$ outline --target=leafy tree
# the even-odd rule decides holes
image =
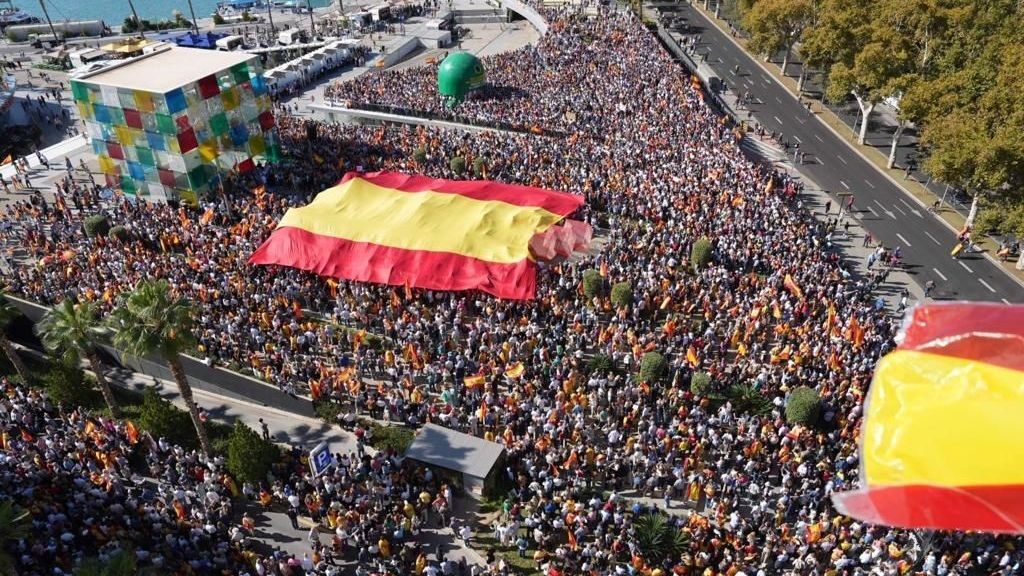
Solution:
[[[620,282],[613,285],[611,291],[611,302],[618,307],[626,307],[633,303],[633,297],[632,286],[630,282]]]
[[[461,156],[456,156],[451,158],[449,166],[451,171],[456,175],[460,176],[464,174],[466,170],[466,161],[465,157]]]
[[[371,437],[369,441],[370,445],[379,450],[386,451],[392,451],[398,454],[403,454],[413,442],[414,436],[412,430],[399,426],[383,426],[375,423],[371,425]]]
[[[10,543],[26,538],[30,534],[31,524],[31,517],[29,511],[18,508],[12,500],[5,500],[0,503],[0,574],[17,574],[15,567],[15,559],[10,556],[7,551]]]
[[[178,409],[169,401],[161,397],[155,388],[147,388],[143,394],[143,401],[140,409],[139,422],[142,428],[149,432],[155,438],[163,437],[174,440],[182,439],[185,444],[195,444],[189,441],[191,435],[181,433],[187,431],[190,423],[186,413]]]
[[[130,234],[124,226],[118,225],[119,226],[114,226],[109,230],[108,236],[113,239],[116,239],[122,242],[127,242],[130,238]]]
[[[253,430],[237,419],[228,444],[226,467],[238,479],[244,482],[258,483],[265,480],[267,473],[278,458],[279,452],[277,448],[269,442],[264,440]]]
[[[472,167],[474,176],[478,178],[483,177],[485,170],[486,172],[487,163],[486,159],[482,157],[477,157],[473,160]]]
[[[815,15],[815,7],[812,0],[759,0],[749,10],[743,11],[742,24],[750,35],[750,49],[769,58],[780,51],[785,52],[781,67],[783,76],[785,74],[793,46],[799,39],[804,29],[812,23]]]
[[[769,415],[772,410],[772,405],[768,398],[766,397],[753,387],[749,385],[733,385],[728,391],[727,395],[736,410],[760,416]]]
[[[31,382],[31,375],[24,362],[6,335],[6,330],[14,320],[20,316],[20,311],[11,304],[4,293],[0,290],[0,346],[22,381],[27,384]]]
[[[668,363],[661,353],[653,351],[647,353],[642,356],[639,373],[639,378],[641,382],[655,382],[662,378],[666,372],[668,367]]]
[[[94,215],[87,218],[83,221],[84,230],[87,236],[94,238],[107,235],[110,230],[110,224],[106,216],[100,215]]]
[[[712,384],[712,380],[709,374],[705,372],[700,371],[692,373],[690,383],[690,390],[695,396],[704,397],[708,395],[711,391]]]
[[[209,440],[189,383],[181,361],[180,355],[194,346],[195,341],[192,330],[194,312],[191,304],[173,294],[166,280],[143,280],[138,283],[133,291],[122,295],[111,316],[111,326],[115,331],[113,342],[115,347],[130,355],[142,358],[153,353],[158,353],[170,368],[195,427],[200,446],[205,455],[210,456],[211,452]]]
[[[591,299],[601,293],[603,282],[603,280],[598,271],[594,269],[589,269],[583,272],[583,276],[582,283],[584,295]]]
[[[635,541],[645,561],[650,565],[660,565],[666,560],[676,560],[688,545],[688,538],[686,534],[672,523],[672,518],[658,511],[641,515],[635,521]]]
[[[426,163],[427,157],[427,153],[426,149],[422,145],[414,150],[413,154],[413,158],[414,162],[418,165],[422,165]]]
[[[693,245],[691,249],[690,259],[694,269],[699,271],[706,267],[711,260],[713,247],[711,240],[705,237],[700,237]]]
[[[812,426],[818,423],[821,407],[821,400],[818,394],[815,390],[805,386],[801,386],[792,390],[787,399],[785,406],[785,414],[788,422],[808,426]]]
[[[65,361],[75,364],[83,357],[87,360],[91,371],[95,374],[96,382],[112,416],[119,417],[120,410],[106,377],[106,371],[100,359],[98,352],[100,344],[108,339],[109,329],[100,320],[97,306],[90,302],[75,303],[66,298],[59,304],[49,309],[36,326],[36,331],[46,349],[52,354],[62,354]]]

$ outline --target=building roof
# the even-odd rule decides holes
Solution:
[[[463,473],[476,478],[485,478],[504,451],[504,447],[500,444],[433,424],[426,424],[417,433],[413,442],[405,454],[405,458]]]
[[[138,90],[162,94],[240,63],[255,59],[254,55],[244,53],[172,47],[105,68],[95,73],[85,75],[75,79],[86,83]]]

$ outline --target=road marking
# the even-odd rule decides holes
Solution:
[[[865,179],[865,183],[870,187],[874,189],[875,187],[871,182]]]
[[[778,101],[776,102],[780,104],[782,103],[781,99],[780,99],[777,97],[775,97],[775,100]]]
[[[1011,304],[1007,299],[1003,298],[1002,297],[1001,301],[1006,304]]]
[[[902,241],[909,247],[913,246],[901,235],[902,234],[896,233],[897,237]]]
[[[899,206],[894,205],[893,207],[901,213],[901,214],[906,215],[907,215],[907,212],[906,212],[900,208],[899,207]]]
[[[802,125],[805,123],[801,118],[797,117],[793,118]]]
[[[880,207],[884,211],[886,210],[885,206],[876,199],[871,200]]]
[[[845,188],[848,190],[850,190],[849,186],[844,182],[845,181],[840,180],[840,184]]]
[[[765,82],[770,82],[770,78],[764,74],[761,74],[762,78]]]
[[[824,141],[818,134],[814,134],[814,137],[820,141],[820,142],[824,142]]]
[[[909,210],[914,211],[915,211],[915,208],[908,203],[902,198],[898,198],[898,200],[906,206]]]
[[[798,136],[794,135],[793,137],[798,143],[802,143],[802,141]]]
[[[870,206],[868,206],[867,209],[876,217],[880,218],[880,215]]]
[[[783,123],[779,117],[777,116],[773,116],[773,117],[781,126]]]
[[[840,155],[837,154],[836,156],[839,160],[845,164],[848,164],[846,160]]]
[[[983,279],[979,278],[979,282],[987,288],[990,292],[995,293],[996,293],[996,290],[992,287],[985,281]]]
[[[923,232],[934,242],[939,245],[941,245],[941,242],[938,240],[928,232],[926,231]]]
[[[933,267],[933,271],[944,281],[946,281],[948,280],[938,269]]]
[[[973,270],[966,264],[962,261],[958,259],[958,263],[966,270],[971,273],[973,273]]]

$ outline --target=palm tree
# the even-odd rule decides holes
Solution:
[[[83,357],[87,360],[110,412],[113,417],[119,417],[120,410],[105,375],[105,370],[98,353],[100,343],[104,341],[109,330],[100,320],[97,306],[89,301],[76,304],[69,299],[65,299],[58,305],[50,309],[36,325],[36,332],[40,337],[45,348],[52,353],[63,352],[65,360],[75,364]]]
[[[208,457],[211,453],[209,441],[182,364],[180,354],[194,347],[195,339],[191,332],[194,313],[191,303],[172,294],[169,284],[164,280],[143,280],[138,283],[133,291],[122,295],[118,305],[111,314],[111,326],[115,332],[112,345],[127,354],[141,358],[156,352],[164,359],[172,373],[195,426],[201,449]]]
[[[30,383],[30,374],[26,366],[8,338],[6,336],[5,330],[18,316],[20,312],[6,299],[6,295],[0,290],[0,347],[6,355],[14,368],[25,384]]]
[[[687,536],[671,522],[668,516],[660,512],[652,512],[643,515],[635,521],[636,528],[635,533],[636,542],[645,561],[650,565],[660,565],[666,558],[675,559],[683,552],[687,544]]]
[[[18,509],[11,500],[0,501],[0,574],[17,574],[14,560],[5,550],[8,542],[28,537],[30,526],[30,515],[28,511]]]

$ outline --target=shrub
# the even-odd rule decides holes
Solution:
[[[701,237],[692,245],[690,258],[692,266],[698,271],[703,269],[711,261],[712,245],[711,240],[705,237]]]
[[[820,415],[821,407],[821,399],[816,391],[806,386],[800,386],[791,391],[785,405],[785,413],[787,421],[794,424],[799,424],[807,426],[812,426],[817,423]]]
[[[652,351],[645,354],[641,360],[639,376],[640,381],[645,382],[655,382],[661,378],[665,373],[667,369],[667,361],[660,353]]]
[[[415,162],[421,165],[425,163],[427,159],[427,152],[424,147],[420,146],[414,150],[412,157]]]
[[[228,442],[226,466],[235,478],[242,482],[250,482],[255,484],[265,480],[268,471],[276,461],[279,455],[278,449],[271,443],[262,439],[257,433],[237,419]]]
[[[219,13],[215,13],[212,18],[215,25],[221,25],[225,24],[225,20]]]
[[[466,161],[464,157],[460,156],[456,156],[451,158],[449,166],[452,172],[456,175],[460,176],[464,174],[466,170]]]
[[[55,362],[44,375],[42,381],[43,386],[53,400],[71,407],[96,408],[103,404],[101,396],[93,387],[91,381],[87,379],[84,373],[76,364],[67,361]]]
[[[592,298],[598,295],[601,291],[603,280],[598,271],[594,269],[588,269],[583,274],[582,282],[584,295],[588,298]]]
[[[384,426],[374,423],[371,426],[372,436],[368,443],[375,448],[382,451],[393,450],[399,454],[403,454],[408,449],[412,442],[414,437],[413,431],[405,427],[395,426]]]
[[[473,160],[472,166],[472,170],[475,177],[482,177],[487,165],[486,159],[482,157],[478,157]]]
[[[107,235],[110,230],[110,224],[108,219],[102,215],[93,215],[84,220],[83,225],[86,235],[93,238]]]
[[[692,374],[690,382],[690,391],[695,395],[701,397],[706,397],[711,392],[712,380],[708,373],[699,371]]]
[[[337,424],[337,416],[343,410],[340,404],[328,399],[320,398],[313,402],[314,412],[317,417],[332,425]]]
[[[143,395],[143,402],[140,409],[139,424],[156,439],[162,437],[176,443],[182,444],[188,447],[195,447],[198,443],[192,421],[188,413],[178,409],[166,399],[162,398],[154,388],[147,388]]]
[[[130,237],[130,234],[124,226],[118,225],[110,228],[108,235],[111,238],[124,242],[128,241]]]
[[[627,307],[632,303],[633,299],[632,287],[630,282],[620,282],[613,285],[611,291],[611,302],[617,307]]]
[[[608,373],[614,371],[615,367],[614,361],[610,356],[603,354],[597,354],[588,361],[587,366],[591,373]]]

